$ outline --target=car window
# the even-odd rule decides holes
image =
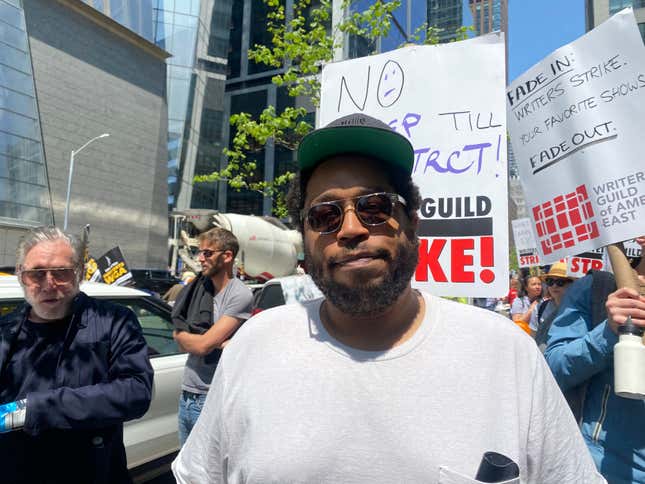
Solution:
[[[299,276],[291,276],[281,279],[282,290],[286,304],[300,303],[323,297],[322,293],[315,284],[309,275],[303,275]]]
[[[285,304],[285,301],[282,290],[282,286],[279,284],[269,284],[264,287],[261,291],[257,302],[256,309],[261,309],[263,310],[277,306]]]
[[[173,326],[170,320],[170,311],[166,308],[158,307],[153,303],[144,299],[128,299],[110,298],[109,300],[116,303],[130,308],[136,315],[141,325],[144,337],[147,343],[149,348],[148,352],[151,357],[182,353],[172,336]],[[22,300],[6,301],[0,300],[0,317],[13,311],[23,302]]]
[[[150,302],[143,299],[125,299],[113,301],[131,309],[137,317],[141,325],[144,337],[149,347],[149,354],[151,357],[182,353],[172,335],[173,326],[170,320],[170,312],[155,305]]]

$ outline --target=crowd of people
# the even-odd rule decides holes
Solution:
[[[567,401],[597,467],[610,483],[645,482],[645,402],[637,399],[633,400],[617,396],[614,391],[613,349],[618,341],[619,327],[629,316],[642,318],[645,314],[637,301],[642,302],[644,297],[632,289],[617,287],[613,273],[604,271],[592,271],[580,279],[568,275],[566,262],[553,263],[541,276],[528,274],[523,278],[511,277],[511,290],[505,300],[511,304],[510,314],[513,321],[535,339]],[[645,284],[645,258],[641,256],[629,260],[638,277],[641,285]],[[641,247],[641,253],[645,252],[645,235],[635,239]],[[641,376],[645,380],[645,368],[640,368]],[[513,291],[514,283],[519,290]]]
[[[645,297],[594,273],[574,282],[562,264],[554,264],[543,275],[511,280],[508,299],[512,320],[536,338],[534,342],[501,315],[413,289],[410,283],[418,261],[419,191],[411,177],[415,154],[409,140],[365,114],[352,114],[308,134],[298,148],[299,171],[288,195],[289,210],[303,236],[306,266],[324,298],[263,311],[248,321],[252,298],[249,289],[232,275],[239,244],[231,232],[215,228],[199,236],[200,273],[178,290],[172,313],[176,342],[188,353],[178,408],[181,449],[171,468],[178,483],[262,482],[423,483],[491,482],[524,483],[645,483],[645,401],[621,398],[612,393],[613,369],[611,358],[619,329],[629,318],[636,327],[645,328]],[[151,400],[153,376],[141,330],[131,310],[92,299],[80,292],[83,249],[77,239],[52,227],[34,229],[18,246],[16,273],[25,293],[26,304],[0,320],[0,450],[3,483],[129,482],[122,438],[123,421],[143,416]],[[645,262],[635,268],[645,276]]]

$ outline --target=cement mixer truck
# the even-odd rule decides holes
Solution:
[[[171,212],[171,227],[170,248],[171,270],[177,277],[184,267],[195,272],[202,270],[196,255],[199,244],[197,238],[199,234],[215,227],[221,227],[234,233],[239,242],[240,248],[235,264],[247,279],[263,282],[272,278],[295,274],[299,258],[303,252],[302,238],[298,231],[290,229],[274,217],[246,215],[231,213],[221,213],[214,210],[196,209]]]

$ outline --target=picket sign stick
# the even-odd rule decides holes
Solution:
[[[631,268],[624,251],[624,247],[622,242],[614,244],[607,245],[607,250],[615,276],[616,282],[618,287],[626,287],[631,288],[639,292],[640,295],[645,295],[645,284],[642,284],[638,278],[635,270]],[[643,343],[645,346],[645,335],[643,335]]]

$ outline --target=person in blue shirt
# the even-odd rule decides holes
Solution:
[[[556,317],[549,332],[545,357],[560,387],[565,394],[576,388],[585,387],[580,423],[581,431],[598,469],[610,484],[645,483],[645,401],[622,398],[614,394],[613,348],[618,341],[618,327],[623,324],[629,314],[635,324],[645,327],[645,298],[630,288],[619,288],[608,296],[606,304],[607,319],[595,325],[592,319],[592,275],[587,275],[571,285],[561,304],[560,314]],[[642,258],[636,269],[641,279],[645,274],[645,258]],[[645,248],[645,236],[636,239],[641,246]],[[645,379],[645,367],[634,371],[641,371]]]

